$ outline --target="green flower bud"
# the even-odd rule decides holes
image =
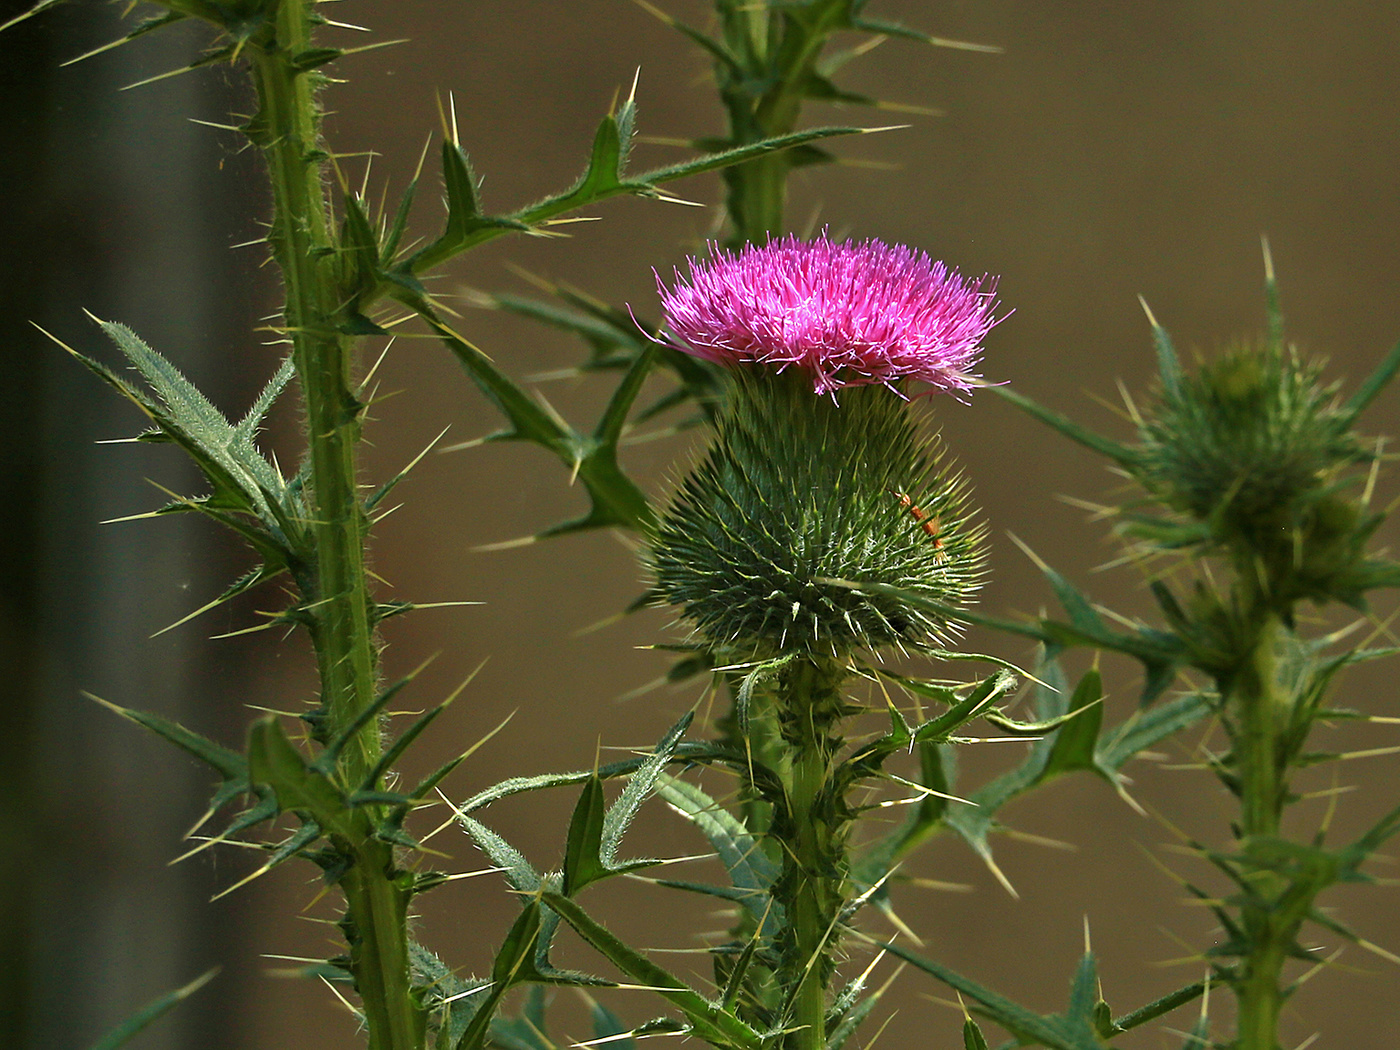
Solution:
[[[1300,598],[1356,600],[1356,582],[1349,578],[1365,557],[1363,547],[1376,522],[1346,489],[1351,468],[1372,458],[1351,428],[1351,416],[1338,402],[1336,386],[1320,382],[1321,362],[1304,361],[1280,348],[1245,345],[1238,345],[1167,386],[1140,427],[1141,438],[1133,474],[1151,496],[1193,523],[1181,533],[1181,541],[1203,540],[1261,568],[1275,597],[1288,602]]]

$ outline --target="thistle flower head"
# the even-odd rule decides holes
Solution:
[[[999,319],[993,317],[995,278],[966,280],[922,252],[873,240],[833,243],[824,235],[808,243],[791,236],[760,246],[749,245],[734,253],[718,251],[707,261],[690,260],[688,281],[677,272],[674,289],[657,279],[667,326],[687,352],[721,364],[765,364],[782,371],[794,366],[808,372],[818,395],[845,387],[880,383],[891,388],[906,379],[940,390],[967,391],[974,385],[981,340]]]

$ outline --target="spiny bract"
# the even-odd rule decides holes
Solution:
[[[969,601],[982,573],[984,528],[969,521],[963,484],[940,473],[936,444],[920,438],[909,404],[881,386],[843,389],[840,402],[814,395],[805,376],[764,372],[734,375],[732,395],[709,452],[685,481],[657,529],[649,558],[658,598],[682,608],[685,616],[711,644],[737,656],[795,652],[842,656],[854,649],[927,645],[947,636],[951,625],[945,617],[896,597],[866,593],[828,581],[841,580],[890,585],[952,607]]]

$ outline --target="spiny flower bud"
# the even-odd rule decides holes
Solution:
[[[940,470],[937,442],[923,438],[902,386],[907,379],[950,390],[969,390],[980,339],[994,322],[991,297],[919,254],[869,241],[855,246],[788,239],[691,266],[691,282],[662,292],[668,327],[692,354],[731,365],[730,397],[708,453],[684,482],[653,535],[649,560],[658,597],[677,606],[711,644],[741,656],[794,652],[842,658],[853,649],[927,645],[946,637],[952,626],[945,617],[904,599],[842,586],[838,580],[885,584],[954,608],[969,601],[983,573],[984,528],[971,522],[963,484]]]
[[[1285,586],[1279,597],[1354,600],[1354,583],[1347,578],[1363,557],[1363,544],[1377,523],[1343,490],[1347,469],[1372,458],[1351,428],[1352,415],[1339,404],[1336,386],[1320,383],[1321,363],[1304,361],[1282,347],[1241,344],[1164,387],[1157,402],[1141,423],[1134,475],[1151,495],[1195,524],[1186,533],[1261,563],[1276,587]]]

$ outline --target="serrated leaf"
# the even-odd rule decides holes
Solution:
[[[1113,783],[1121,780],[1120,770],[1130,759],[1142,751],[1196,723],[1213,712],[1218,702],[1212,692],[1197,691],[1145,710],[1137,712],[1123,723],[1102,734],[1094,756],[1094,767]]]
[[[775,934],[781,907],[770,903],[770,890],[778,875],[778,868],[740,819],[722,807],[699,787],[669,776],[661,776],[657,782],[657,793],[673,810],[693,823],[715,850],[725,868],[734,887],[734,894],[726,894],[718,887],[703,887],[687,883],[684,887],[727,897],[739,903],[756,919],[763,920],[766,914],[765,934]]]
[[[643,802],[653,791],[665,765],[669,761],[693,717],[693,713],[688,713],[676,723],[630,776],[618,800],[605,811],[602,779],[596,775],[589,778],[577,804],[570,824],[565,856],[563,892],[571,897],[584,887],[601,879],[655,865],[660,861],[642,858],[618,863],[617,854],[622,838]]]
[[[1056,730],[1053,744],[1046,762],[1044,776],[1048,777],[1064,772],[1093,769],[1095,765],[1095,751],[1103,718],[1102,689],[1101,676],[1096,669],[1092,669],[1083,676],[1070,700],[1066,714],[1078,716],[1071,718]]]
[[[538,892],[542,885],[541,876],[523,855],[498,834],[475,819],[459,811],[457,815],[457,820],[474,842],[487,856],[493,866],[503,869],[506,878],[514,890],[521,894],[532,895]]]
[[[426,317],[479,387],[510,422],[510,429],[491,436],[490,440],[524,440],[540,445],[555,454],[584,484],[593,505],[586,516],[548,528],[541,535],[555,535],[589,528],[619,526],[640,530],[654,520],[654,512],[639,488],[621,472],[616,456],[616,444],[627,414],[654,359],[650,354],[639,357],[612,398],[595,435],[586,438],[543,407],[494,365],[488,356],[432,317]]]
[[[305,517],[298,502],[287,501],[287,487],[277,470],[254,449],[252,439],[260,414],[251,425],[234,427],[176,368],[124,326],[98,320],[98,324],[139,371],[159,398],[159,403],[99,363],[59,343],[91,371],[144,411],[165,438],[185,449],[213,487],[212,496],[187,502],[189,507],[213,516],[219,511],[246,513],[258,521],[267,535],[255,541],[262,553],[273,549],[282,560],[293,556],[298,529],[295,523]],[[248,525],[239,531],[248,538]]]
[[[529,231],[561,215],[618,195],[661,196],[658,187],[666,182],[734,165],[800,144],[843,135],[862,133],[872,129],[849,127],[823,127],[774,137],[619,179],[616,165],[623,155],[614,116],[600,123],[584,176],[570,188],[505,216],[481,218],[464,238],[440,238],[401,263],[404,277],[428,271],[458,254],[510,231]],[[393,274],[385,274],[386,281],[393,280]]]

